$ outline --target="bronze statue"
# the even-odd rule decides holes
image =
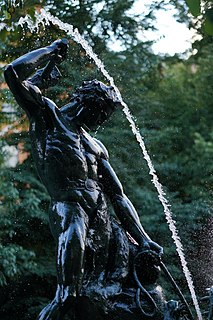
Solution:
[[[121,104],[113,88],[95,80],[83,82],[82,86],[76,90],[68,104],[58,109],[53,101],[42,95],[41,90],[55,84],[61,76],[57,66],[66,58],[68,42],[65,38],[54,42],[49,46],[35,50],[20,57],[7,66],[5,72],[5,78],[9,87],[18,103],[25,111],[29,119],[33,158],[39,175],[51,198],[49,212],[50,228],[58,246],[57,261],[57,288],[54,300],[40,312],[38,320],[63,319],[65,314],[69,314],[71,319],[113,319],[119,319],[128,314],[129,320],[146,319],[146,315],[152,319],[163,319],[163,311],[156,312],[159,295],[155,288],[148,293],[140,283],[154,284],[157,279],[162,249],[159,245],[151,240],[142,227],[137,213],[133,205],[124,193],[121,183],[110,165],[108,153],[103,144],[91,136],[88,131],[93,130],[104,123]],[[119,220],[110,217],[106,198],[109,199]],[[80,305],[87,306],[86,317]],[[36,70],[46,64],[46,67],[39,70],[32,76]],[[148,305],[149,310],[144,311]],[[136,309],[140,311],[138,316]]]

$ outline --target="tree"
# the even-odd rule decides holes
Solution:
[[[192,15],[195,17],[196,24],[198,25],[198,23],[201,24],[201,30],[205,33],[212,36],[213,34],[213,4],[212,0],[200,1],[202,0],[186,0],[186,2]]]

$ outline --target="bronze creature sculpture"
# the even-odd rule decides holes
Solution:
[[[118,319],[138,320],[143,319],[179,319],[176,304],[172,312],[177,315],[172,316],[168,305],[157,290],[155,284],[159,271],[160,260],[163,250],[159,245],[151,240],[142,227],[137,213],[133,205],[124,193],[120,182],[109,162],[108,152],[102,143],[91,136],[88,132],[103,124],[121,104],[113,88],[95,80],[85,82],[74,93],[69,103],[59,109],[54,102],[42,95],[41,90],[57,83],[60,73],[57,67],[66,57],[69,42],[65,39],[60,39],[46,47],[35,50],[20,57],[6,67],[5,76],[8,85],[20,107],[24,109],[29,119],[33,158],[39,175],[51,198],[49,213],[50,227],[57,244],[57,288],[54,300],[43,309],[38,317],[39,320],[62,319],[67,315],[71,319],[95,319],[99,320]],[[119,220],[110,217],[106,198],[109,199]],[[151,284],[152,288],[147,292],[142,284]],[[36,70],[46,64],[46,67],[39,70],[32,76]]]

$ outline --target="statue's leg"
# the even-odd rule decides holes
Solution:
[[[85,212],[79,204],[67,204],[63,206],[63,217],[60,222],[61,230],[58,239],[57,269],[59,287],[61,287],[61,293],[60,297],[63,305],[68,297],[76,297],[81,289],[81,284],[84,271],[84,261],[86,238],[88,226],[88,217]]]
[[[127,277],[129,270],[129,241],[127,237],[126,233],[118,222],[114,219],[113,218],[111,223],[112,229],[112,234],[110,248],[111,253],[110,258],[110,271],[108,276],[110,280],[117,281],[121,281],[125,278]]]
[[[38,320],[62,320],[63,318],[63,316],[61,312],[60,306],[55,298],[51,303],[50,303],[43,309],[42,310],[39,315],[37,319]]]
[[[90,224],[87,237],[88,239],[87,243],[91,257],[92,262],[90,261],[92,268],[86,268],[90,270],[90,275],[93,280],[101,280],[101,278],[106,276],[107,267],[108,263],[109,247],[109,243],[111,231],[111,227],[110,222],[108,209],[104,199],[100,194],[100,203],[96,209],[94,218],[90,220]]]
[[[50,226],[54,237],[56,238],[58,246],[57,259],[57,272],[58,284],[55,298],[48,306],[43,309],[39,316],[38,320],[56,320],[63,319],[63,315],[71,308],[74,307],[75,299],[81,288],[81,284],[84,271],[84,261],[86,237],[88,226],[88,218],[85,212],[78,203],[62,202],[54,202],[50,210]]]

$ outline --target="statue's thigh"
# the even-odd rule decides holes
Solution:
[[[88,269],[93,271],[94,275],[98,276],[106,269],[108,261],[109,249],[109,243],[111,231],[111,227],[110,223],[109,214],[107,207],[103,202],[96,210],[95,218],[91,222],[88,230],[87,237],[87,265]]]
[[[69,238],[76,234],[79,238],[85,238],[88,226],[88,217],[86,213],[82,207],[78,203],[66,202],[54,202],[51,206],[49,212],[50,227],[53,235],[55,237],[56,241],[62,233],[66,233]]]

